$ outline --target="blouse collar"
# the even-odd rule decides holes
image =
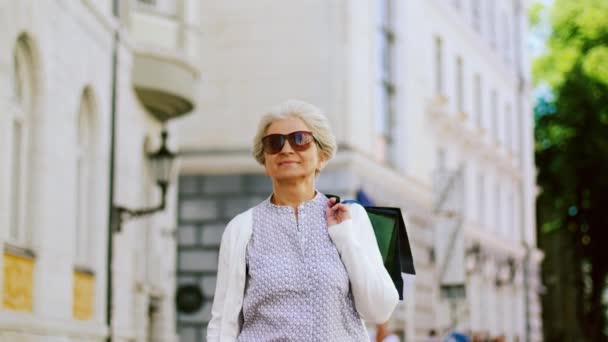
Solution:
[[[311,199],[303,202],[298,205],[298,212],[320,205],[321,203],[326,204],[327,198],[324,194],[317,190],[315,190],[315,196]],[[293,208],[289,206],[285,205],[278,205],[271,202],[272,194],[267,198],[265,202],[269,208],[281,212],[293,212]]]

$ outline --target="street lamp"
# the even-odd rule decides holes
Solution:
[[[116,221],[114,225],[114,232],[121,232],[122,223],[127,220],[149,215],[165,209],[166,205],[166,194],[172,173],[173,163],[176,155],[168,149],[166,142],[168,134],[165,129],[161,134],[162,141],[159,150],[154,153],[149,155],[153,173],[156,179],[157,184],[161,190],[161,203],[158,205],[153,207],[137,209],[132,209],[120,206],[114,205],[112,209],[115,211],[115,216]]]

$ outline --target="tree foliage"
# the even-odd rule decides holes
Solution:
[[[535,110],[536,163],[539,171],[537,180],[541,190],[537,203],[540,240],[542,245],[543,235],[559,229],[566,230],[575,247],[574,259],[577,275],[576,298],[580,298],[577,313],[585,338],[590,341],[608,341],[605,331],[608,327],[606,313],[606,304],[602,301],[608,282],[608,222],[608,0],[555,0],[550,9],[534,5],[529,15],[533,30],[543,24],[542,16],[546,18],[550,26],[550,33],[547,39],[545,52],[534,61],[533,74],[536,85],[547,85],[550,91],[537,99]]]

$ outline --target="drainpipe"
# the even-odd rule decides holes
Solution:
[[[517,78],[516,101],[518,121],[519,125],[518,129],[519,135],[519,141],[518,146],[519,150],[520,170],[525,175],[527,167],[524,164],[524,160],[525,152],[523,151],[525,134],[528,133],[523,130],[524,124],[524,116],[523,99],[525,88],[525,81],[523,67],[523,53],[522,49],[523,39],[522,31],[523,3],[520,1],[514,1],[514,23],[515,37],[517,40],[517,44],[513,44],[515,49]],[[526,188],[525,180],[522,179],[519,184],[520,200],[520,218],[521,236],[525,250],[525,256],[523,262],[524,307],[525,329],[524,341],[530,342],[531,338],[530,297],[529,298],[530,284],[530,270],[531,254],[533,246],[529,246],[528,242],[525,241],[526,233],[525,229],[526,223],[525,215],[526,211],[524,196],[526,195],[525,186]]]
[[[118,57],[119,41],[119,28],[115,28],[113,33],[112,62],[111,97],[110,149],[109,172],[108,218],[108,225],[107,236],[108,240],[107,249],[106,272],[106,325],[108,328],[108,335],[106,339],[107,342],[112,342],[113,338],[113,326],[112,322],[113,304],[113,248],[114,228],[118,217],[113,209],[114,197],[115,167],[116,158],[115,154],[116,134],[116,110]],[[118,24],[119,22],[119,0],[113,0],[112,6],[113,10],[113,14]]]

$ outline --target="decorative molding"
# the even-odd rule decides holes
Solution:
[[[492,136],[489,136],[484,128],[475,126],[472,128],[467,120],[468,114],[464,112],[451,112],[448,107],[445,97],[438,95],[429,100],[427,106],[428,117],[444,138],[453,140],[463,148],[471,150],[475,154],[482,158],[491,162],[502,172],[517,181],[522,180],[522,174],[516,159],[503,145],[498,144]]]
[[[466,240],[474,242],[478,242],[481,246],[482,254],[490,254],[499,257],[512,257],[516,260],[522,260],[525,256],[526,250],[524,245],[515,241],[507,240],[496,235],[474,226],[469,222],[464,224],[464,231]]]

